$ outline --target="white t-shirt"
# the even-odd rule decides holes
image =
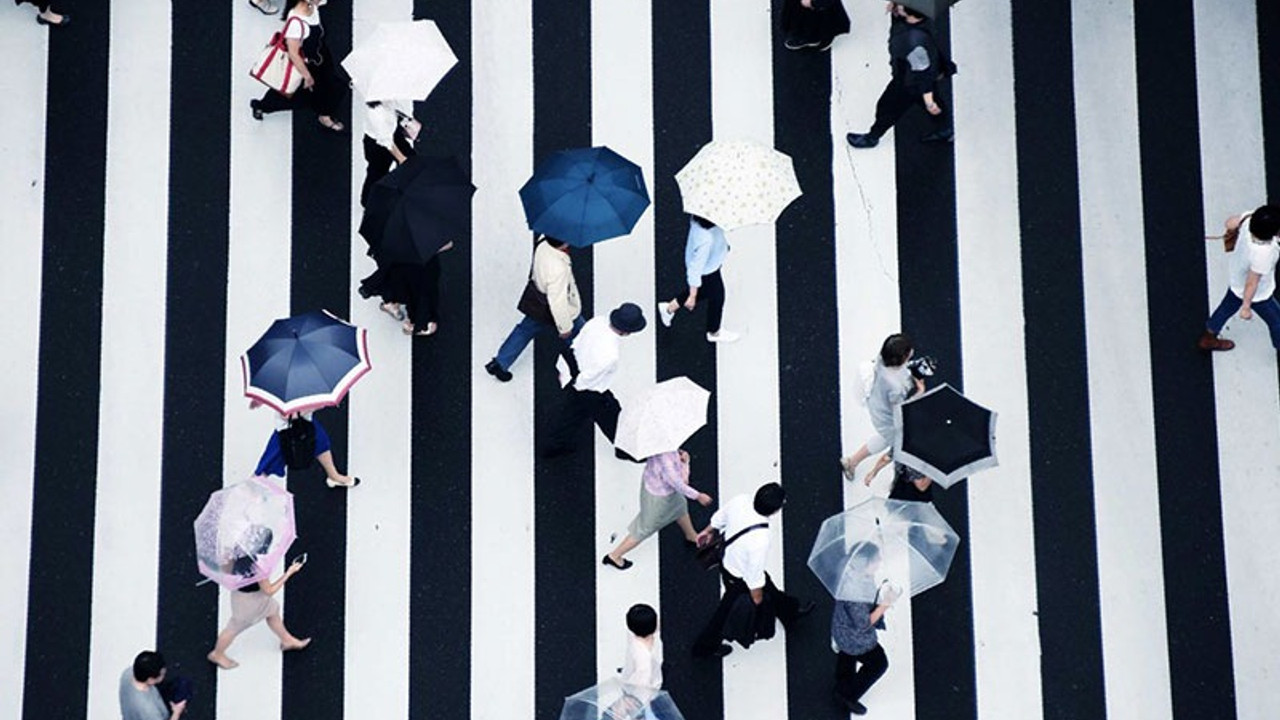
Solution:
[[[655,631],[651,645],[644,640],[628,632],[627,652],[621,678],[622,682],[656,690],[661,689],[663,681],[662,671],[663,653],[662,643],[659,633]]]
[[[325,0],[321,0],[309,15],[301,13],[295,9],[289,12],[286,18],[284,33],[284,38],[303,41],[309,36],[311,28],[321,24],[320,15],[318,7],[325,4]],[[295,17],[302,22],[292,22]]]
[[[765,568],[770,542],[770,528],[760,528],[744,534],[726,548],[722,567],[730,574],[743,580],[750,590],[764,587],[766,581]],[[759,523],[767,523],[769,519],[755,512],[752,496],[743,494],[734,497],[713,514],[710,524],[720,530],[727,541],[741,530]]]
[[[1251,271],[1261,276],[1253,298],[1254,302],[1265,300],[1273,295],[1275,288],[1275,268],[1280,255],[1280,247],[1275,238],[1264,242],[1257,241],[1249,231],[1247,219],[1240,228],[1239,239],[1229,257],[1230,277],[1230,289],[1238,297],[1243,298],[1248,275]]]

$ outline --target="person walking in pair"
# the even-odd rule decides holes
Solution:
[[[364,128],[363,151],[366,162],[366,173],[360,196],[360,205],[365,206],[372,186],[392,171],[392,166],[405,163],[409,157],[416,154],[413,144],[422,126],[413,117],[413,103],[407,101],[389,100],[366,102],[366,118]],[[413,129],[411,137],[409,129]]]
[[[695,500],[705,508],[713,502],[713,498],[689,485],[690,461],[688,453],[682,449],[653,455],[646,460],[641,482],[639,511],[628,527],[628,533],[615,548],[603,557],[602,563],[620,570],[629,569],[634,564],[624,556],[650,536],[673,522],[677,523],[689,545],[696,545],[697,538],[688,511],[687,500]]]
[[[1225,243],[1229,265],[1229,286],[1222,300],[1210,316],[1197,345],[1203,351],[1228,351],[1236,347],[1234,342],[1218,337],[1229,319],[1238,313],[1242,320],[1251,320],[1255,312],[1268,326],[1273,347],[1280,351],[1280,305],[1275,298],[1275,270],[1280,251],[1277,236],[1280,231],[1280,208],[1266,204],[1252,211],[1233,216],[1226,221]],[[1247,226],[1247,238],[1242,242],[1237,240]]]
[[[538,335],[555,331],[566,349],[586,322],[581,316],[581,300],[573,273],[569,244],[554,237],[543,236],[536,241],[530,277],[518,307],[524,315],[501,345],[496,354],[485,366],[486,372],[502,383],[512,380],[510,369],[530,342]]]
[[[670,327],[676,313],[682,306],[692,312],[700,299],[707,305],[706,328],[706,340],[715,343],[737,341],[739,334],[721,327],[726,294],[721,272],[721,267],[730,248],[723,229],[707,219],[691,214],[685,254],[687,289],[673,299],[658,302],[658,313],[663,326]]]

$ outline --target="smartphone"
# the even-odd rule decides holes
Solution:
[[[295,558],[294,562],[301,566],[305,565],[308,559],[308,554],[305,552]]]

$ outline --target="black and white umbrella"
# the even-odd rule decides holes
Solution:
[[[942,384],[902,404],[895,409],[895,420],[900,429],[894,448],[894,459],[925,474],[944,487],[949,487],[960,480],[978,471],[996,466],[995,439],[996,413],[971,401],[947,384]]]

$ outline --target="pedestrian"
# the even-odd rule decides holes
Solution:
[[[713,502],[712,497],[689,486],[690,462],[688,453],[682,449],[650,456],[646,461],[641,480],[639,513],[631,520],[627,534],[615,548],[603,557],[602,563],[624,571],[634,565],[623,556],[646,539],[674,521],[683,533],[687,543],[696,544],[697,538],[688,511],[687,500],[695,500],[705,508]]]
[[[281,12],[281,7],[273,0],[249,0],[249,5],[266,15],[272,15]]]
[[[854,715],[865,715],[868,709],[859,701],[865,693],[888,669],[887,657],[877,638],[877,629],[884,629],[884,615],[900,595],[900,590],[884,584],[876,595],[876,602],[859,602],[836,600],[831,625],[832,640],[837,652],[834,695],[838,703]],[[879,547],[872,543],[864,543],[856,548],[850,559],[850,571],[860,573],[867,583],[874,584],[874,572],[880,561]]]
[[[690,215],[689,230],[686,244],[685,257],[687,289],[671,300],[658,302],[659,318],[664,326],[670,327],[675,314],[681,306],[690,311],[694,310],[700,298],[707,303],[706,338],[709,342],[734,342],[740,337],[737,333],[721,328],[726,293],[721,273],[721,268],[729,247],[723,229],[706,219],[696,215]]]
[[[50,0],[14,0],[15,5],[29,4],[35,6],[38,12],[36,19],[38,24],[49,26],[65,26],[69,24],[71,20],[70,16],[66,14],[53,11]]]
[[[559,414],[549,433],[550,440],[540,454],[546,459],[571,453],[576,450],[577,437],[583,425],[594,422],[611,444],[615,439],[620,406],[610,389],[616,373],[620,356],[620,339],[642,331],[647,324],[640,307],[632,303],[623,303],[606,317],[597,317],[585,323],[568,350],[557,362],[562,389],[562,402]],[[633,459],[621,450],[615,450],[615,454],[621,459]]]
[[[920,138],[924,142],[951,142],[954,135],[949,117],[937,97],[939,80],[955,72],[954,65],[941,54],[932,32],[932,21],[918,11],[902,5],[890,3],[889,10],[892,16],[890,25],[889,48],[892,76],[877,102],[874,124],[866,134],[848,133],[847,142],[855,148],[874,148],[883,135],[915,104],[922,103],[933,122],[934,130]]]
[[[508,382],[513,378],[509,370],[531,340],[538,335],[555,330],[566,349],[586,322],[581,316],[581,301],[573,272],[568,243],[549,236],[543,236],[536,240],[530,276],[518,307],[524,315],[501,345],[497,353],[485,367],[487,372],[501,382]]]
[[[370,189],[376,182],[390,173],[393,164],[404,164],[410,156],[416,154],[413,145],[417,135],[416,129],[411,138],[407,128],[420,128],[420,124],[413,120],[413,107],[411,102],[401,101],[371,101],[366,103],[366,119],[364,128],[363,149],[366,162],[366,174],[360,197],[361,206],[365,207]]]
[[[915,469],[900,463],[892,462],[892,452],[887,452],[878,458],[876,463],[864,478],[864,484],[869,486],[877,474],[886,466],[892,463],[894,470],[892,483],[888,499],[916,502],[932,502],[932,479]]]
[[[311,638],[300,639],[290,633],[284,625],[278,603],[272,596],[282,589],[289,579],[302,569],[304,563],[296,559],[276,581],[265,579],[230,592],[232,616],[224,629],[218,634],[213,650],[208,653],[207,659],[222,668],[230,670],[238,667],[238,663],[227,656],[226,652],[239,634],[264,620],[273,633],[279,638],[281,651],[302,650],[310,644]],[[257,555],[265,553],[271,544],[272,534],[269,528],[258,526],[256,536],[255,552],[238,557],[232,564],[232,573],[244,577],[251,577],[256,573],[255,562]]]
[[[136,656],[131,667],[126,667],[120,677],[118,695],[122,720],[177,720],[182,716],[193,693],[193,685],[189,679],[181,676],[169,678],[165,658],[158,651],[143,651]]]
[[[661,690],[663,682],[663,646],[658,627],[658,617],[654,608],[646,604],[635,604],[626,612],[626,625],[629,631],[626,656],[620,680],[625,684],[653,690]]]
[[[744,494],[735,497],[714,513],[708,526],[699,536],[699,545],[705,543],[714,528],[727,539],[720,571],[724,592],[712,617],[696,639],[692,651],[695,657],[727,656],[733,648],[722,640],[731,636],[746,648],[754,638],[729,625],[730,616],[740,598],[748,598],[758,612],[771,613],[787,627],[813,610],[814,602],[803,603],[777,588],[765,569],[771,540],[769,519],[782,510],[786,494],[781,485],[775,482],[762,485],[751,498]]]
[[[360,484],[360,478],[339,473],[333,460],[330,439],[322,424],[309,411],[285,416],[279,416],[276,429],[272,434],[253,473],[258,476],[274,475],[285,478],[286,468],[298,470],[308,467],[307,457],[313,457],[320,464],[326,475],[326,485],[331,488],[354,488]],[[250,408],[257,406],[254,400]]]
[[[303,78],[303,89],[288,98],[270,87],[261,98],[249,101],[254,120],[262,120],[265,114],[294,109],[300,104],[306,104],[315,112],[322,127],[336,133],[345,132],[345,125],[335,117],[343,99],[346,84],[339,76],[335,62],[325,43],[320,9],[328,0],[294,0],[286,3],[282,16],[285,22],[282,32],[291,62]]]
[[[784,0],[781,16],[781,23],[784,39],[784,47],[789,50],[813,49],[818,52],[828,51],[836,36],[848,33],[851,26],[849,17],[840,0]]]
[[[380,309],[401,324],[404,335],[431,336],[437,332],[439,319],[439,286],[441,269],[440,254],[452,248],[453,242],[444,244],[426,263],[380,263],[374,273],[362,280],[358,290],[362,297],[367,298],[377,295],[381,298]]]
[[[870,455],[882,452],[892,447],[899,431],[894,416],[894,409],[907,399],[913,388],[918,392],[924,392],[924,380],[914,377],[908,364],[914,353],[913,341],[903,332],[886,337],[874,366],[873,377],[867,398],[867,406],[874,430],[866,442],[851,456],[839,459],[846,480],[854,480],[857,466]]]
[[[1209,318],[1197,346],[1204,351],[1228,351],[1235,347],[1235,343],[1218,337],[1227,321],[1238,312],[1242,320],[1251,320],[1255,311],[1268,326],[1273,347],[1280,351],[1280,305],[1275,298],[1275,268],[1280,255],[1280,247],[1277,243],[1277,234],[1280,230],[1280,207],[1263,205],[1252,212],[1230,217],[1226,222],[1225,246],[1228,254],[1229,272],[1229,286],[1222,300]],[[1248,241],[1243,243],[1235,241],[1246,221],[1248,225]]]

